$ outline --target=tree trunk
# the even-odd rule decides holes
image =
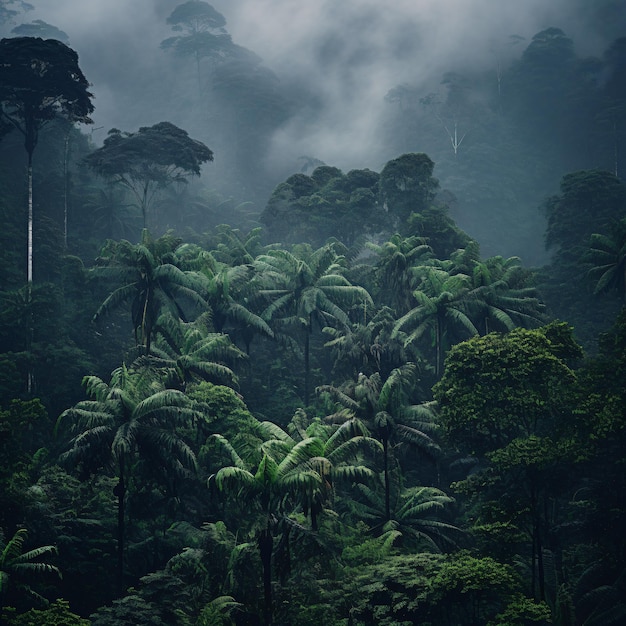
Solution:
[[[33,178],[32,151],[28,153],[28,226],[27,249],[27,281],[30,286],[33,281]]]
[[[270,529],[267,528],[260,533],[258,542],[263,571],[264,605],[264,622],[265,626],[271,626],[273,609],[272,602],[271,573],[271,561],[273,545],[273,540]]]
[[[538,585],[539,589],[539,601],[545,601],[545,577],[543,557],[543,544],[541,534],[541,525],[538,515],[535,522],[535,527],[537,554]]]
[[[436,353],[436,379],[439,380],[441,375],[442,348],[442,344],[441,329],[442,325],[440,321],[438,315],[435,321],[435,337],[436,347],[435,345]]]
[[[537,592],[536,575],[537,571],[536,564],[536,556],[537,552],[535,527],[534,520],[533,522],[533,527],[531,535],[532,536],[531,559],[531,591],[533,599],[537,601]]]
[[[148,228],[147,223],[148,199],[149,182],[148,180],[144,186],[141,201],[141,206],[143,221],[143,229],[145,230]]]
[[[309,403],[309,398],[310,390],[309,392],[310,380],[310,327],[305,330],[304,360],[305,371],[304,390],[304,403],[307,407]]]
[[[388,464],[388,443],[389,445],[388,437],[384,435],[383,440],[384,462],[384,475],[385,497],[385,515],[386,521],[389,521],[391,517],[390,514],[390,484]]]
[[[114,493],[118,498],[117,522],[117,591],[120,598],[124,592],[124,547],[125,525],[125,496],[126,490],[124,478],[124,463],[122,459],[120,462],[120,472],[118,484],[114,487]]]
[[[34,330],[34,324],[32,304],[33,262],[33,163],[33,150],[29,150],[28,155],[27,183],[28,189],[28,216],[27,257],[27,287],[28,309],[27,342],[27,351],[30,353],[33,340]],[[34,377],[31,363],[29,358],[27,377],[27,392],[29,395],[33,392],[34,384]]]
[[[64,151],[63,168],[64,190],[64,248],[67,252],[68,226],[68,195],[69,191],[68,170],[69,148],[70,135],[71,131],[71,125],[65,137]]]

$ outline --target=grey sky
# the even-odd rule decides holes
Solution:
[[[444,71],[470,65],[495,63],[492,46],[514,34],[530,39],[536,32],[550,26],[560,26],[575,40],[579,52],[599,54],[603,49],[596,32],[588,32],[582,15],[566,10],[591,0],[302,0],[216,0],[210,3],[226,17],[228,30],[235,43],[255,51],[283,82],[295,81],[307,86],[322,105],[316,117],[298,116],[277,133],[273,153],[289,160],[305,153],[341,167],[377,167],[381,164],[368,156],[376,152],[378,120],[383,110],[385,93],[402,82],[435,84]],[[158,73],[165,53],[158,48],[160,41],[173,34],[164,21],[179,1],[175,0],[34,0],[35,10],[24,15],[22,22],[40,18],[64,30],[80,57],[81,67],[92,84],[95,97],[94,127],[130,129],[127,124],[148,125],[168,115],[177,124],[176,112],[161,111],[152,97],[153,106],[128,117],[144,82],[155,81],[167,89],[167,77]],[[94,138],[101,142],[105,131],[95,131]]]
[[[497,38],[517,34],[528,38],[557,19],[563,28],[562,0],[348,0],[216,0],[211,4],[227,18],[227,28],[235,42],[258,53],[268,66],[284,80],[298,80],[312,89],[322,101],[326,115],[310,127],[298,119],[299,145],[294,145],[293,128],[286,127],[277,138],[277,149],[282,150],[288,144],[294,152],[314,153],[326,161],[348,161],[367,151],[363,139],[372,136],[385,93],[393,86],[405,81],[431,80],[453,65],[489,61],[490,47]],[[35,10],[24,15],[24,21],[42,19],[64,30],[70,36],[70,43],[79,53],[83,70],[92,83],[96,99],[95,124],[103,127],[122,126],[125,119],[123,103],[144,69],[161,61],[163,53],[158,47],[160,41],[171,34],[164,20],[179,2],[168,0],[34,0]],[[146,123],[153,123],[150,112],[146,111]],[[584,40],[593,49],[593,36]],[[577,30],[576,20],[571,19],[569,26]]]
[[[384,100],[389,90],[404,83],[410,84],[419,98],[440,89],[443,73],[476,69],[495,72],[499,56],[502,62],[518,57],[538,32],[550,27],[560,28],[573,40],[578,56],[600,56],[612,40],[626,33],[625,0],[215,0],[208,2],[224,15],[234,43],[255,52],[280,81],[279,98],[297,94],[288,118],[276,129],[268,146],[263,135],[244,175],[237,168],[239,154],[246,152],[250,128],[239,134],[239,120],[224,109],[205,90],[200,98],[193,63],[177,60],[159,48],[160,41],[173,35],[165,19],[182,0],[30,0],[36,9],[19,17],[17,23],[41,19],[66,32],[95,94],[92,137],[97,145],[113,127],[128,131],[167,120],[187,130],[191,136],[205,142],[215,153],[215,161],[208,166],[202,184],[247,201],[246,176],[256,175],[267,190],[300,168],[304,154],[346,171],[363,167],[379,171],[387,161],[409,151],[428,152],[436,162],[435,174],[446,188],[458,194],[474,180],[460,179],[445,163],[443,154],[434,155],[421,127],[402,135],[401,122],[389,133],[396,106]],[[496,253],[541,255],[543,222],[527,227],[538,219],[537,209],[546,192],[543,188],[532,197],[524,195],[526,205],[518,206],[520,242]],[[485,184],[471,187],[478,196],[486,185],[485,203],[493,203],[493,215],[505,201]],[[522,37],[516,46],[509,45],[511,35]],[[266,197],[252,197],[262,207]]]

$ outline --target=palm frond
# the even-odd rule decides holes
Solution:
[[[278,465],[274,459],[268,455],[264,454],[257,468],[254,478],[255,482],[261,486],[266,487],[274,483],[275,483],[278,471]]]
[[[233,466],[237,467],[242,470],[246,470],[246,464],[229,441],[221,434],[211,434],[210,439],[214,441],[225,451],[227,456],[231,459]]]
[[[102,303],[97,310],[93,317],[94,322],[104,315],[107,315],[125,303],[132,300],[136,294],[136,283],[129,283],[131,284],[124,285],[114,290]]]
[[[216,484],[220,490],[242,490],[240,489],[256,491],[259,487],[254,475],[247,470],[240,467],[230,466],[219,470],[215,476],[215,480]]]

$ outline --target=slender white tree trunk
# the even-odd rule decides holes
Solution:
[[[69,141],[70,141],[71,125],[67,131],[65,139],[64,148],[63,170],[64,188],[64,244],[65,250],[67,250],[68,228],[68,194],[69,192],[68,175]]]
[[[27,176],[28,180],[28,226],[27,249],[27,282],[28,312],[29,320],[27,332],[27,351],[30,353],[34,331],[34,327],[33,314],[31,305],[32,295],[33,271],[33,178],[32,153],[28,154],[28,172]],[[34,377],[32,367],[29,363],[27,375],[27,390],[28,394],[32,393],[34,385]]]
[[[28,168],[28,229],[27,252],[27,281],[30,286],[33,280],[33,178],[32,157],[29,155]]]

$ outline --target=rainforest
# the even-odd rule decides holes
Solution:
[[[4,626],[548,626],[618,626],[626,624],[626,17],[621,0],[529,0],[517,7],[495,0],[295,2],[291,0],[89,2],[0,0],[0,623]]]

